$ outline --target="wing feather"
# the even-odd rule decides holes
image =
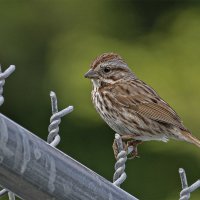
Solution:
[[[112,94],[114,95],[115,101],[118,105],[126,107],[133,110],[144,117],[154,120],[158,122],[169,124],[180,128],[183,130],[187,130],[184,126],[180,118],[174,110],[166,103],[159,97],[155,91],[147,93],[143,93],[137,94],[137,90],[133,90],[136,88],[134,84],[133,87],[131,84],[127,85],[125,89],[123,89],[124,85],[124,84],[120,85],[119,83],[116,87],[112,88]]]

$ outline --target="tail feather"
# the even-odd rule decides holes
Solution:
[[[190,133],[185,131],[182,131],[182,133],[185,137],[185,140],[190,143],[194,144],[199,147],[200,147],[200,140],[194,136]]]

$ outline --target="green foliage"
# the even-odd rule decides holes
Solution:
[[[1,15],[0,22],[1,26],[0,37],[0,61],[4,67],[14,63],[17,67],[15,74],[7,80],[4,95],[6,100],[1,111],[45,140],[47,136],[47,128],[51,111],[49,95],[49,91],[53,90],[57,93],[60,109],[71,104],[75,107],[74,112],[61,121],[61,135],[62,139],[59,148],[103,176],[111,180],[114,170],[114,160],[111,146],[115,135],[100,118],[93,108],[90,98],[91,83],[82,76],[88,70],[92,60],[101,53],[112,51],[118,53],[125,59],[136,75],[149,84],[178,112],[187,126],[200,139],[199,123],[200,115],[200,81],[199,77],[200,69],[200,8],[198,3],[187,1],[85,1],[78,0],[73,1],[44,1],[0,1],[0,8]],[[128,161],[127,166],[128,179],[121,187],[141,199],[163,199],[168,200],[177,199],[181,188],[178,172],[179,167],[185,168],[190,184],[200,177],[200,150],[191,145],[180,142],[171,141],[167,144],[156,142],[145,143],[139,147],[140,159]],[[199,200],[200,193],[196,192],[192,197]]]

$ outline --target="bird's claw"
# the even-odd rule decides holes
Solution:
[[[138,153],[137,146],[143,142],[136,140],[135,140],[129,137],[130,138],[124,137],[122,136],[123,145],[124,149],[127,153],[128,159],[130,159],[139,158]],[[113,150],[115,158],[117,159],[117,156],[119,152],[117,144],[115,140],[114,139],[113,146]]]

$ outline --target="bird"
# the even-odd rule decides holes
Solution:
[[[91,94],[94,106],[104,121],[117,133],[121,136],[126,151],[131,146],[133,146],[130,158],[134,158],[138,156],[137,146],[143,142],[153,140],[166,142],[170,139],[188,142],[200,147],[200,140],[193,136],[189,130],[184,126],[183,122],[174,109],[165,101],[161,98],[155,90],[137,77],[120,55],[110,52],[112,53],[104,53],[96,58],[91,64],[89,71],[83,76],[91,80],[93,87]],[[118,152],[115,141],[113,147],[115,158]]]

